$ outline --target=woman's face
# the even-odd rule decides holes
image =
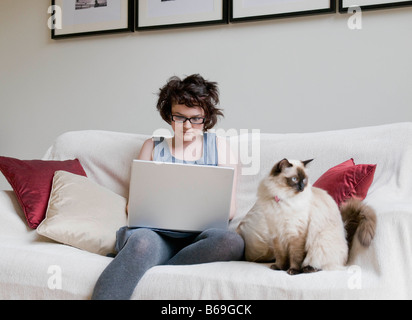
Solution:
[[[183,138],[183,141],[192,141],[195,136],[202,134],[204,127],[204,123],[196,124],[192,123],[188,120],[182,118],[187,118],[192,119],[192,122],[201,122],[202,118],[205,116],[204,111],[201,107],[187,107],[186,105],[178,104],[173,104],[172,108],[172,123],[171,121],[172,128],[175,134],[175,138]],[[173,117],[174,115],[175,121],[173,121]],[[183,121],[185,122],[178,122]]]

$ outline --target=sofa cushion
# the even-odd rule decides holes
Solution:
[[[63,171],[58,171],[54,174],[52,189],[45,219],[37,228],[37,232],[41,235],[62,243],[87,251],[103,255],[114,252],[116,236],[116,231],[121,227],[126,225],[126,205],[127,203],[125,198],[92,181],[86,177],[76,175]]]
[[[49,197],[54,173],[58,170],[63,170],[77,174],[87,176],[78,160],[54,161],[30,160],[23,160],[7,157],[0,157],[0,169],[12,187],[15,193],[20,205],[24,212],[28,224],[30,228],[35,229],[44,218]]]
[[[363,164],[355,165],[353,158],[331,168],[324,173],[313,185],[326,191],[332,196],[338,205],[352,197],[361,199],[361,200],[365,199],[369,189],[373,181],[376,165],[368,164]]]

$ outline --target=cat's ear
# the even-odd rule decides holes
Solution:
[[[281,173],[283,169],[288,168],[286,167],[291,167],[293,166],[286,158],[276,163],[271,172],[271,175],[275,176]]]
[[[308,160],[302,161],[303,164],[306,168],[306,165],[313,161],[315,159],[312,159]]]

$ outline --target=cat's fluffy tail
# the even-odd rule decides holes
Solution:
[[[348,244],[349,248],[351,248],[354,235],[358,231],[357,237],[359,241],[363,246],[368,247],[371,243],[375,235],[377,220],[376,214],[374,210],[369,206],[363,203],[358,199],[353,198],[343,203],[340,207],[340,210],[346,231],[346,237]]]

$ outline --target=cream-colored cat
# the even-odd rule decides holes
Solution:
[[[260,182],[257,194],[258,199],[252,208],[239,224],[237,231],[245,240],[245,256],[247,261],[266,262],[275,261],[271,268],[278,270],[286,270],[290,274],[323,270],[330,270],[342,268],[346,264],[348,257],[348,251],[354,234],[359,228],[358,237],[362,245],[368,246],[374,237],[376,225],[376,216],[373,210],[354,198],[340,208],[329,194],[324,190],[311,186],[308,181],[306,165],[313,160],[303,161],[283,159],[275,165],[268,176]]]

